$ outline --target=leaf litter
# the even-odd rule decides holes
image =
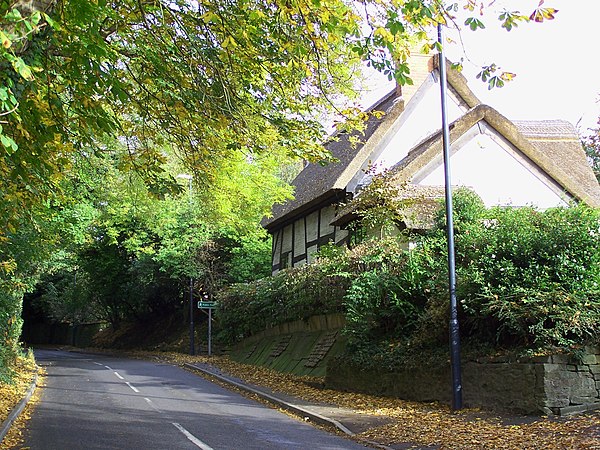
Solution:
[[[472,408],[454,412],[446,405],[438,403],[425,403],[406,401],[400,399],[332,390],[323,387],[323,378],[285,374],[267,368],[237,363],[225,356],[192,356],[176,353],[158,353],[138,352],[143,357],[153,356],[176,364],[193,363],[205,363],[217,367],[224,373],[247,382],[308,401],[348,408],[359,414],[381,416],[389,419],[389,423],[368,430],[356,435],[357,440],[373,441],[384,445],[406,449],[427,447],[443,450],[449,449],[556,450],[600,450],[600,411],[566,417],[542,417],[499,414]]]
[[[600,411],[565,418],[497,415],[477,409],[465,409],[455,413],[446,405],[438,403],[422,403],[358,393],[344,392],[323,388],[323,378],[285,374],[266,368],[237,363],[225,356],[192,356],[171,352],[126,352],[130,356],[146,359],[158,359],[175,364],[194,363],[206,363],[218,368],[224,373],[252,384],[264,387],[311,402],[334,405],[352,409],[357,413],[384,417],[390,421],[385,425],[371,428],[355,436],[358,441],[372,441],[395,448],[410,449],[427,448],[445,450],[455,449],[550,450],[600,450]],[[21,442],[22,432],[39,395],[37,390],[33,400],[16,422],[2,444],[14,449]],[[18,389],[2,384],[0,388],[0,417],[7,416],[11,408],[23,397]],[[28,382],[24,381],[23,395],[30,383],[31,377]]]
[[[0,382],[0,423],[3,423],[18,404],[25,396],[36,374],[38,375],[37,386],[42,386],[44,372],[37,367],[33,358],[28,356],[21,356],[17,358],[15,367],[13,369],[15,374],[12,382]],[[8,432],[0,444],[0,448],[6,449],[17,448],[23,441],[23,434],[26,427],[26,423],[30,418],[35,405],[39,402],[40,389],[36,389],[27,405],[20,415],[16,418]]]

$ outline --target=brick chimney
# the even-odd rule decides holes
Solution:
[[[410,72],[408,75],[413,81],[413,85],[396,86],[397,93],[401,95],[406,105],[436,66],[436,56],[434,53],[424,54],[415,49],[415,51],[410,53],[410,55],[407,60],[409,66]]]

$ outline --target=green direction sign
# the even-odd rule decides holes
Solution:
[[[216,307],[216,302],[212,301],[199,301],[198,304],[198,308],[201,309],[211,309]]]

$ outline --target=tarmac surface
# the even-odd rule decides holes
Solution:
[[[235,390],[243,391],[264,401],[280,409],[287,411],[309,423],[325,426],[328,430],[333,430],[351,437],[370,429],[389,423],[390,419],[384,417],[359,413],[351,409],[329,404],[305,400],[286,394],[274,391],[264,386],[252,384],[224,372],[209,363],[196,362],[183,364],[186,369],[197,372],[203,376],[230,387]],[[392,450],[405,450],[409,449],[424,450],[439,449],[439,445],[424,446],[409,442],[398,443],[388,446],[377,442],[355,439],[361,443],[371,447]],[[515,425],[527,424],[538,419],[532,416],[525,416],[503,415],[501,420],[504,425]],[[0,427],[9,428],[10,424],[5,421]],[[563,420],[560,418],[555,418],[551,420]],[[596,430],[593,435],[598,435]],[[12,419],[15,415],[13,410]]]
[[[240,379],[224,373],[218,368],[209,364],[203,363],[188,364],[183,365],[189,370],[196,371],[207,377],[212,377],[222,383],[249,394],[254,395],[262,400],[290,413],[302,418],[307,422],[320,425],[351,437],[368,429],[386,424],[389,420],[384,417],[364,414],[360,414],[350,409],[330,404],[311,402],[285,394],[273,391],[266,387],[250,384]],[[8,431],[29,400],[35,387],[34,381],[25,397],[14,409],[10,414],[8,419],[0,425],[0,441]],[[419,448],[410,443],[401,444],[391,447],[375,442],[362,439],[358,441],[374,448],[397,450]],[[426,449],[431,449],[436,447],[420,447]]]
[[[189,369],[198,371],[210,377],[214,377],[221,382],[254,395],[287,411],[318,424],[334,428],[350,437],[374,427],[380,426],[390,422],[384,417],[364,414],[360,414],[350,409],[328,404],[311,402],[278,392],[273,391],[265,387],[250,384],[240,379],[224,373],[218,368],[209,364],[202,363],[188,364],[183,365]],[[372,441],[366,441],[361,439],[360,442],[366,443],[375,448],[399,450],[411,448],[419,448],[410,443],[406,443],[391,447]],[[433,449],[437,447],[421,447],[422,449]]]

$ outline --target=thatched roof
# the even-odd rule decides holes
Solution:
[[[551,177],[575,198],[595,207],[600,206],[600,187],[587,163],[579,138],[573,125],[565,121],[510,121],[492,108],[481,103],[467,85],[466,79],[448,65],[448,86],[470,110],[450,125],[452,143],[479,121],[483,120],[509,141],[537,166]],[[295,199],[273,207],[273,216],[263,220],[263,225],[269,230],[289,222],[326,202],[333,203],[346,199],[346,190],[351,180],[376,156],[374,150],[404,110],[404,101],[395,89],[372,107],[369,111],[382,111],[386,114],[380,118],[371,116],[366,125],[366,129],[360,137],[361,143],[353,147],[347,134],[338,135],[326,147],[338,161],[326,165],[310,164],[294,179]],[[406,157],[395,166],[394,171],[398,186],[410,184],[413,176],[422,168],[439,158],[442,150],[441,131],[438,131],[413,148]],[[346,208],[334,218],[334,224],[342,224],[351,215],[351,209]]]
[[[483,120],[510,142],[535,164],[550,176],[575,198],[595,207],[600,206],[600,186],[594,176],[586,160],[581,143],[573,126],[564,121],[511,122],[494,109],[486,105],[477,105],[450,125],[450,138],[453,143],[474,125]],[[413,176],[424,167],[440,157],[442,153],[442,133],[439,131],[429,137],[409,152],[408,156],[393,168],[394,178],[398,184],[410,182]]]
[[[373,150],[404,110],[404,102],[402,97],[395,88],[367,111],[380,111],[386,114],[380,118],[372,116],[368,119],[364,135],[356,132],[351,135],[360,137],[361,143],[353,147],[350,143],[348,134],[338,134],[325,146],[338,161],[323,166],[318,164],[310,164],[296,177],[292,183],[295,188],[295,198],[282,204],[275,204],[272,211],[272,217],[264,219],[262,223],[267,229],[272,229],[291,220],[323,202],[333,199],[344,200],[348,184],[373,156]],[[480,103],[468,86],[465,77],[455,70],[448,63],[448,82],[450,87],[464,103],[468,107],[472,107]]]
[[[312,163],[307,165],[292,183],[295,188],[295,198],[282,204],[276,204],[273,208],[273,217],[263,220],[263,226],[270,229],[285,221],[308,210],[325,200],[338,196],[339,200],[343,199],[346,187],[352,178],[370,156],[374,142],[379,140],[375,134],[381,134],[381,125],[387,123],[391,124],[403,110],[403,103],[394,90],[388,94],[371,108],[368,112],[379,111],[385,112],[384,116],[379,118],[372,114],[368,120],[363,135],[358,134],[361,142],[354,146],[350,142],[350,135],[346,133],[337,134],[325,147],[337,161],[323,165]]]
[[[519,132],[531,142],[539,152],[547,157],[557,165],[568,178],[562,185],[576,197],[582,200],[591,206],[600,207],[600,186],[587,160],[585,153],[582,148],[581,140],[575,128],[571,123],[561,120],[546,120],[544,121],[513,121]]]
[[[542,121],[510,121],[488,105],[479,105],[470,110],[450,125],[450,138],[453,143],[480,121],[484,121],[510,142],[535,164],[555,179],[569,194],[591,206],[600,206],[600,186],[587,162],[579,137],[573,125],[568,122],[560,120]],[[432,224],[435,212],[439,207],[439,199],[444,198],[444,188],[436,186],[420,186],[411,183],[414,176],[423,168],[442,159],[442,132],[438,131],[427,138],[411,150],[406,158],[393,167],[389,175],[396,185],[401,186],[399,192],[400,207],[397,213],[407,227],[413,229],[425,229]],[[356,219],[357,200],[349,203],[337,213],[331,224],[344,225]]]

